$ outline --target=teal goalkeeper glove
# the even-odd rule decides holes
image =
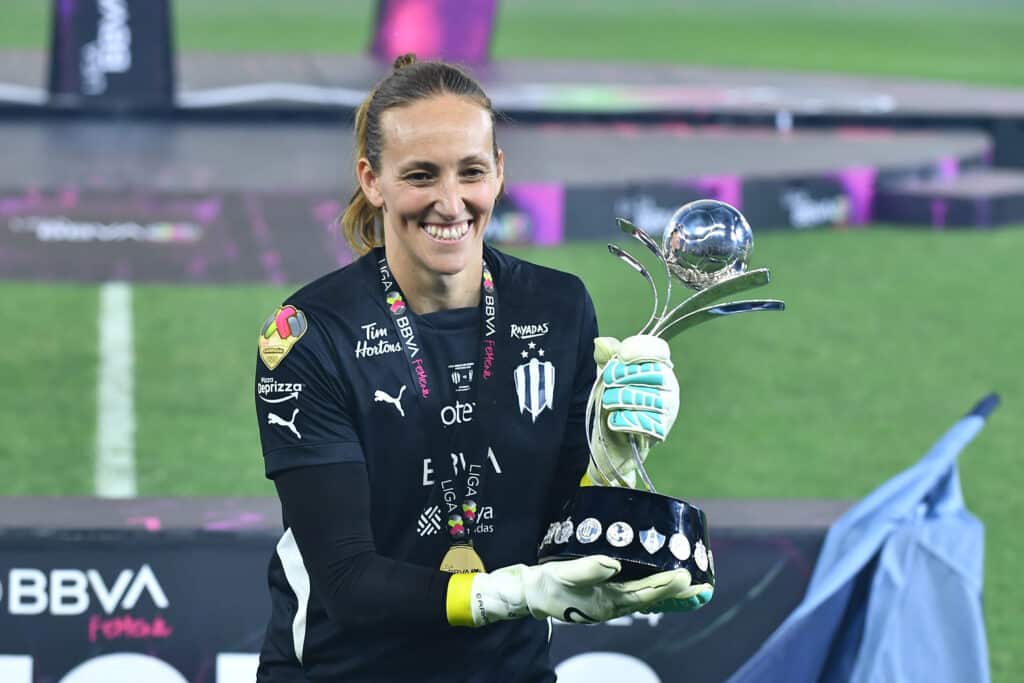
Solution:
[[[590,442],[593,459],[588,466],[588,475],[593,484],[635,486],[636,469],[629,441],[630,436],[635,437],[641,459],[645,459],[653,442],[664,441],[679,412],[679,386],[673,371],[668,344],[661,338],[649,335],[635,335],[622,341],[609,337],[595,338],[595,358],[598,368],[598,378],[593,399],[600,407]]]
[[[653,604],[648,608],[639,611],[646,613],[689,612],[697,610],[711,601],[715,588],[709,584],[698,584],[689,587],[676,595]]]
[[[453,625],[480,626],[498,621],[532,616],[539,619],[551,617],[567,623],[597,623],[640,611],[653,611],[656,605],[689,593],[691,577],[685,569],[663,572],[632,581],[618,583],[609,581],[620,571],[621,565],[617,560],[603,555],[593,555],[570,560],[549,562],[533,566],[518,564],[485,573],[453,575],[449,582],[447,604],[448,621]]]

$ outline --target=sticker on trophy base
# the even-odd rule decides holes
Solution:
[[[595,517],[589,517],[579,523],[576,530],[576,538],[580,543],[587,544],[594,542],[601,536],[602,526],[600,522]]]
[[[671,536],[668,543],[669,549],[673,556],[682,561],[689,559],[691,552],[690,542],[684,534],[680,533],[676,533]]]
[[[640,531],[639,535],[640,543],[648,553],[652,555],[662,548],[665,542],[666,537],[658,532],[653,526],[649,529]]]
[[[694,557],[694,561],[699,569],[702,571],[707,571],[708,567],[708,553],[702,541],[699,539],[695,545],[693,553]]]
[[[614,547],[624,547],[630,544],[633,540],[634,536],[634,532],[631,526],[625,522],[620,521],[610,525],[606,533],[607,542]]]
[[[556,532],[554,540],[556,544],[564,544],[571,538],[573,530],[573,525],[571,520],[565,520],[560,526],[559,530]]]

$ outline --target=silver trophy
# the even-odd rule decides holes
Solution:
[[[614,464],[609,472],[600,463],[612,463],[612,459],[591,457],[596,468],[613,485],[582,487],[565,507],[560,518],[550,524],[538,550],[539,562],[604,553],[621,561],[622,569],[616,580],[627,580],[677,568],[689,569],[693,583],[715,584],[714,558],[710,546],[705,513],[701,509],[682,500],[657,493],[641,458],[636,436],[630,438],[635,468],[645,489],[633,488]],[[650,285],[653,296],[652,314],[637,334],[650,334],[669,340],[682,331],[717,318],[746,312],[784,310],[782,300],[745,300],[715,304],[725,297],[768,284],[770,277],[768,269],[747,270],[752,246],[752,232],[744,216],[731,205],[715,200],[697,200],[679,208],[665,226],[660,245],[644,231],[622,218],[616,220],[621,230],[644,245],[664,265],[665,289],[662,298],[654,278],[636,257],[616,245],[608,244],[609,251],[641,275]],[[600,393],[596,382],[587,409],[588,443],[604,444],[606,425],[594,415],[600,415]],[[670,309],[673,278],[696,293]]]

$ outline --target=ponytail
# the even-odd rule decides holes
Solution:
[[[375,247],[382,245],[382,240],[378,238],[377,221],[379,210],[371,204],[363,192],[361,187],[357,187],[340,219],[342,232],[353,253],[358,256],[365,254]]]
[[[341,218],[342,233],[355,255],[363,255],[381,243],[378,239],[376,226],[379,210],[371,204],[360,186],[357,178],[356,188]],[[367,121],[367,111],[377,89],[373,89],[356,111],[354,129],[356,143],[354,154],[356,165],[361,158],[367,157],[367,141],[366,137]]]

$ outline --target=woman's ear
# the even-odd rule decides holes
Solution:
[[[356,170],[358,180],[363,192],[370,204],[377,208],[383,208],[384,200],[378,186],[378,179],[368,159],[362,158],[358,161]]]
[[[497,151],[496,162],[496,176],[498,183],[498,190],[495,199],[496,202],[504,193],[504,161],[503,150],[499,148]]]

